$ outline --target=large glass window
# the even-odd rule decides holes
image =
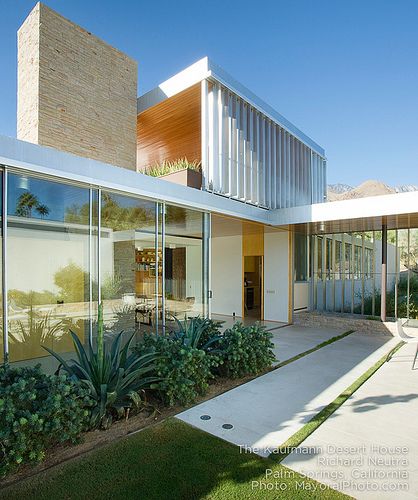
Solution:
[[[65,184],[22,175],[8,174],[8,199],[7,238],[9,354],[11,362],[41,357],[48,355],[42,345],[63,353],[72,351],[72,342],[68,331],[73,330],[83,342],[88,338],[90,327],[90,300],[95,295],[95,284],[91,282],[90,275],[92,260],[90,241],[90,190]]]
[[[165,246],[164,252],[165,258],[165,314],[166,326],[169,326],[174,317],[182,320],[187,317],[203,315],[204,311],[203,282],[203,213],[179,207],[167,205],[165,217],[165,234],[164,238]]]
[[[162,251],[155,245],[156,206],[154,202],[103,191],[101,199],[100,261],[101,273],[101,298],[103,302],[105,329],[110,337],[123,330],[126,335],[156,329],[159,317],[159,311],[157,307],[157,300],[161,290]]]
[[[308,266],[307,245],[307,235],[300,233],[295,233],[295,246],[294,244],[295,252],[295,280],[298,282],[302,282],[307,281]]]

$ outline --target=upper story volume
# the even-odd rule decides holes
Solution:
[[[326,163],[324,149],[317,144],[281,115],[207,58],[204,58],[138,98],[138,114],[137,133],[138,137],[137,166],[140,171],[153,164],[182,157],[202,162],[202,188],[211,192],[269,209],[283,208],[322,202],[326,199]]]

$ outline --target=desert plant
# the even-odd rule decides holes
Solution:
[[[106,346],[104,342],[103,315],[103,308],[100,304],[99,309],[97,339],[97,347],[94,351],[90,338],[87,351],[76,335],[70,331],[73,341],[77,360],[66,361],[57,353],[46,347],[44,348],[59,361],[63,369],[75,380],[79,381],[88,387],[95,402],[91,417],[91,426],[107,428],[111,423],[114,417],[120,418],[126,415],[126,410],[133,407],[139,407],[143,401],[139,393],[150,387],[154,383],[160,381],[159,377],[154,375],[158,356],[153,353],[138,356],[129,352],[134,334],[128,340],[122,348],[122,332],[117,335],[110,346]]]
[[[198,316],[188,319],[185,317],[184,322],[180,322],[175,316],[174,319],[178,328],[172,331],[171,335],[185,346],[203,350],[206,352],[210,352],[212,347],[220,341],[220,331],[219,329],[220,323],[207,318],[202,318]]]
[[[271,366],[272,362],[276,359],[272,349],[275,345],[271,343],[272,334],[259,324],[245,327],[242,323],[238,322],[223,333],[216,347],[216,354],[222,359],[222,370],[228,377],[237,378],[249,375],[254,375]]]
[[[0,369],[0,477],[12,471],[22,464],[27,463],[35,463],[43,459],[47,449],[57,443],[70,442],[77,442],[82,431],[87,429],[90,418],[90,410],[93,403],[87,389],[75,381],[70,380],[67,375],[49,376],[41,372],[40,367],[11,368],[4,364]]]
[[[198,160],[190,161],[186,158],[182,158],[172,161],[164,161],[160,163],[155,164],[146,168],[144,172],[146,174],[154,177],[158,177],[186,169],[197,171],[201,172],[201,164]]]
[[[187,405],[193,402],[200,394],[204,394],[208,388],[210,380],[214,378],[213,371],[218,365],[218,358],[214,356],[209,356],[204,350],[193,347],[179,339],[168,336],[149,334],[135,347],[135,351],[139,357],[148,354],[154,354],[159,356],[156,366],[155,376],[160,378],[159,382],[154,383],[152,387],[163,401],[170,406],[176,404]]]

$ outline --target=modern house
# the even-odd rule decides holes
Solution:
[[[108,336],[117,331],[165,331],[174,320],[197,315],[290,323],[303,311],[370,316],[413,319],[417,316],[415,271],[418,255],[414,252],[418,223],[418,193],[410,193],[326,203],[326,156],[323,148],[206,57],[137,99],[137,62],[38,2],[18,32],[18,102],[17,139],[0,136],[2,242],[1,355],[13,362],[47,358],[42,344],[64,353],[71,350],[70,327],[84,340],[94,335],[98,303],[102,300]],[[181,161],[194,167],[166,172],[162,167]],[[161,179],[147,174],[160,169]]]

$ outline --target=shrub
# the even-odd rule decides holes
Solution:
[[[77,442],[82,431],[87,430],[92,402],[88,390],[70,379],[65,375],[55,376],[49,376],[41,372],[40,365],[35,367],[13,368],[3,365],[0,370],[0,477],[12,471],[22,464],[40,462],[44,457],[47,449],[57,443],[72,442]]]
[[[187,405],[195,401],[199,394],[203,394],[207,391],[209,379],[213,379],[212,368],[218,366],[218,358],[214,356],[209,356],[202,350],[188,345],[184,345],[181,339],[166,336],[146,335],[142,341],[135,348],[137,355],[141,356],[146,354],[153,353],[159,356],[155,373],[161,380],[151,386],[156,390],[163,401],[170,406],[176,404]]]
[[[98,310],[97,335],[97,349],[94,350],[90,338],[87,351],[74,333],[70,331],[78,360],[66,361],[57,353],[45,346],[43,347],[60,362],[60,366],[74,379],[79,381],[89,388],[91,395],[95,402],[91,417],[91,425],[106,428],[111,424],[114,416],[120,418],[127,414],[125,410],[135,407],[139,407],[142,402],[139,392],[149,387],[160,378],[151,375],[155,370],[156,356],[151,352],[138,357],[129,351],[134,335],[133,333],[122,348],[122,332],[117,335],[109,347],[104,342],[103,304],[100,304]]]
[[[201,172],[201,164],[198,160],[190,161],[186,158],[180,158],[171,162],[166,160],[161,163],[158,163],[148,167],[145,169],[144,173],[150,176],[157,177],[163,176],[169,174],[182,170],[187,169],[196,171]]]
[[[272,362],[276,359],[272,349],[274,346],[271,342],[272,334],[262,326],[258,324],[246,327],[241,323],[235,323],[231,328],[226,330],[221,337],[218,343],[216,351],[221,358],[223,365],[223,370],[228,377],[237,378],[249,375],[254,375],[271,366]]]

